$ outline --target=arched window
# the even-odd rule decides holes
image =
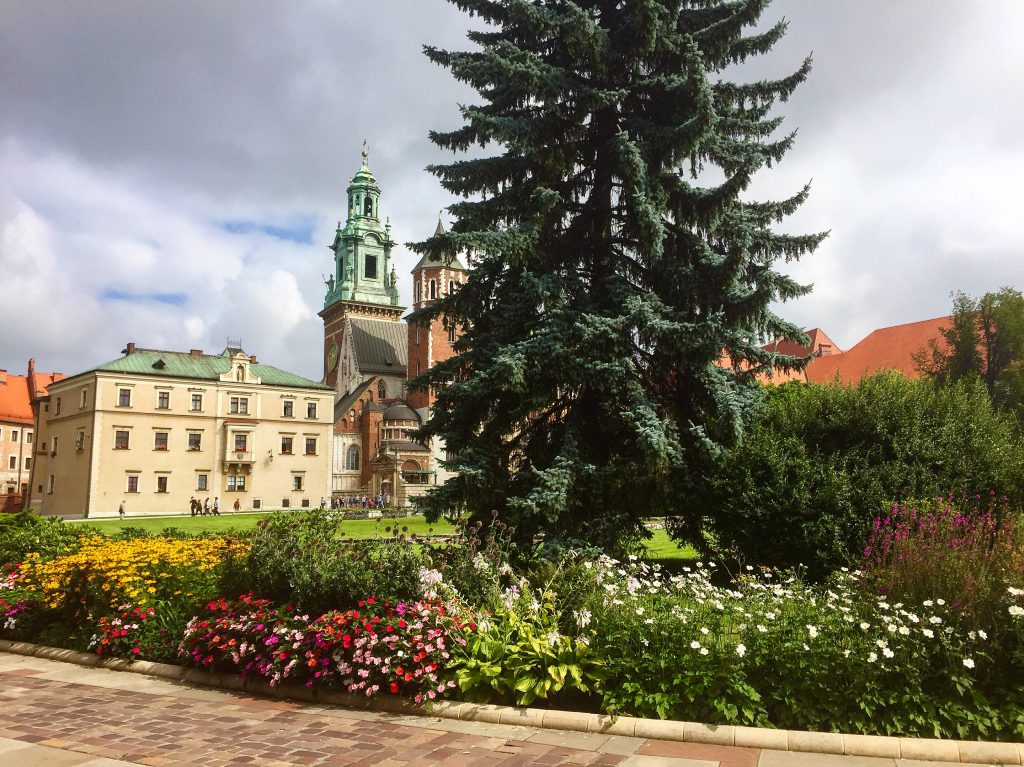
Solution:
[[[429,284],[429,299],[436,299],[436,280],[431,280]]]
[[[367,197],[365,201],[364,212],[366,217],[372,217],[373,213],[373,207],[372,198]]]
[[[420,466],[417,461],[410,459],[403,462],[401,468],[403,481],[409,484],[419,484],[423,482],[423,476],[420,472]]]
[[[357,446],[353,445],[348,448],[346,455],[346,461],[345,466],[346,470],[359,470],[359,450]]]
[[[383,400],[386,396],[386,386],[384,380],[379,380],[378,385],[378,399]]]
[[[245,378],[245,371],[243,365],[238,365],[236,372],[236,380],[239,382],[244,382]]]
[[[354,424],[355,424],[356,412],[354,408],[350,410],[350,417],[353,423]]]

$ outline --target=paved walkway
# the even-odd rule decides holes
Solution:
[[[206,689],[131,673],[96,669],[0,652],[0,764],[4,767],[111,767],[199,765],[206,767],[329,765],[400,767],[441,764],[456,767],[514,767],[568,765],[621,765],[625,767],[934,767],[948,763],[820,755],[694,744],[375,713],[271,699]]]

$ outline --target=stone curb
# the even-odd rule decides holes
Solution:
[[[0,639],[0,651],[116,671],[125,671],[203,686],[280,698],[390,713],[591,733],[706,744],[825,754],[882,757],[955,763],[966,762],[1024,766],[1024,743],[991,742],[876,736],[772,729],[626,717],[546,709],[524,708],[452,701],[439,701],[428,706],[402,698],[387,696],[375,699],[341,692],[302,687],[272,688],[263,680],[247,680],[233,675],[162,663],[99,657],[95,654]]]

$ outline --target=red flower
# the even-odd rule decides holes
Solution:
[[[398,693],[398,686],[397,682],[392,682],[390,685],[390,691],[393,695]]]

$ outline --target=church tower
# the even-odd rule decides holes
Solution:
[[[408,377],[411,379],[453,355],[453,345],[458,335],[457,328],[446,328],[442,317],[434,317],[429,326],[408,322]],[[458,289],[466,281],[466,268],[456,256],[449,264],[438,258],[424,255],[412,270],[413,280],[413,309],[418,310]],[[411,407],[418,409],[432,407],[435,399],[434,391],[416,390],[409,392],[407,399]],[[439,217],[434,236],[442,235],[446,232]]]
[[[401,306],[396,273],[391,261],[391,251],[395,244],[391,238],[389,218],[382,227],[379,209],[381,190],[368,166],[368,153],[364,147],[361,166],[352,178],[347,190],[347,213],[344,227],[339,220],[334,240],[329,247],[334,255],[333,274],[326,279],[327,291],[321,316],[324,322],[324,381],[337,389],[339,358],[348,320],[353,317],[362,317],[398,323],[404,310]]]

